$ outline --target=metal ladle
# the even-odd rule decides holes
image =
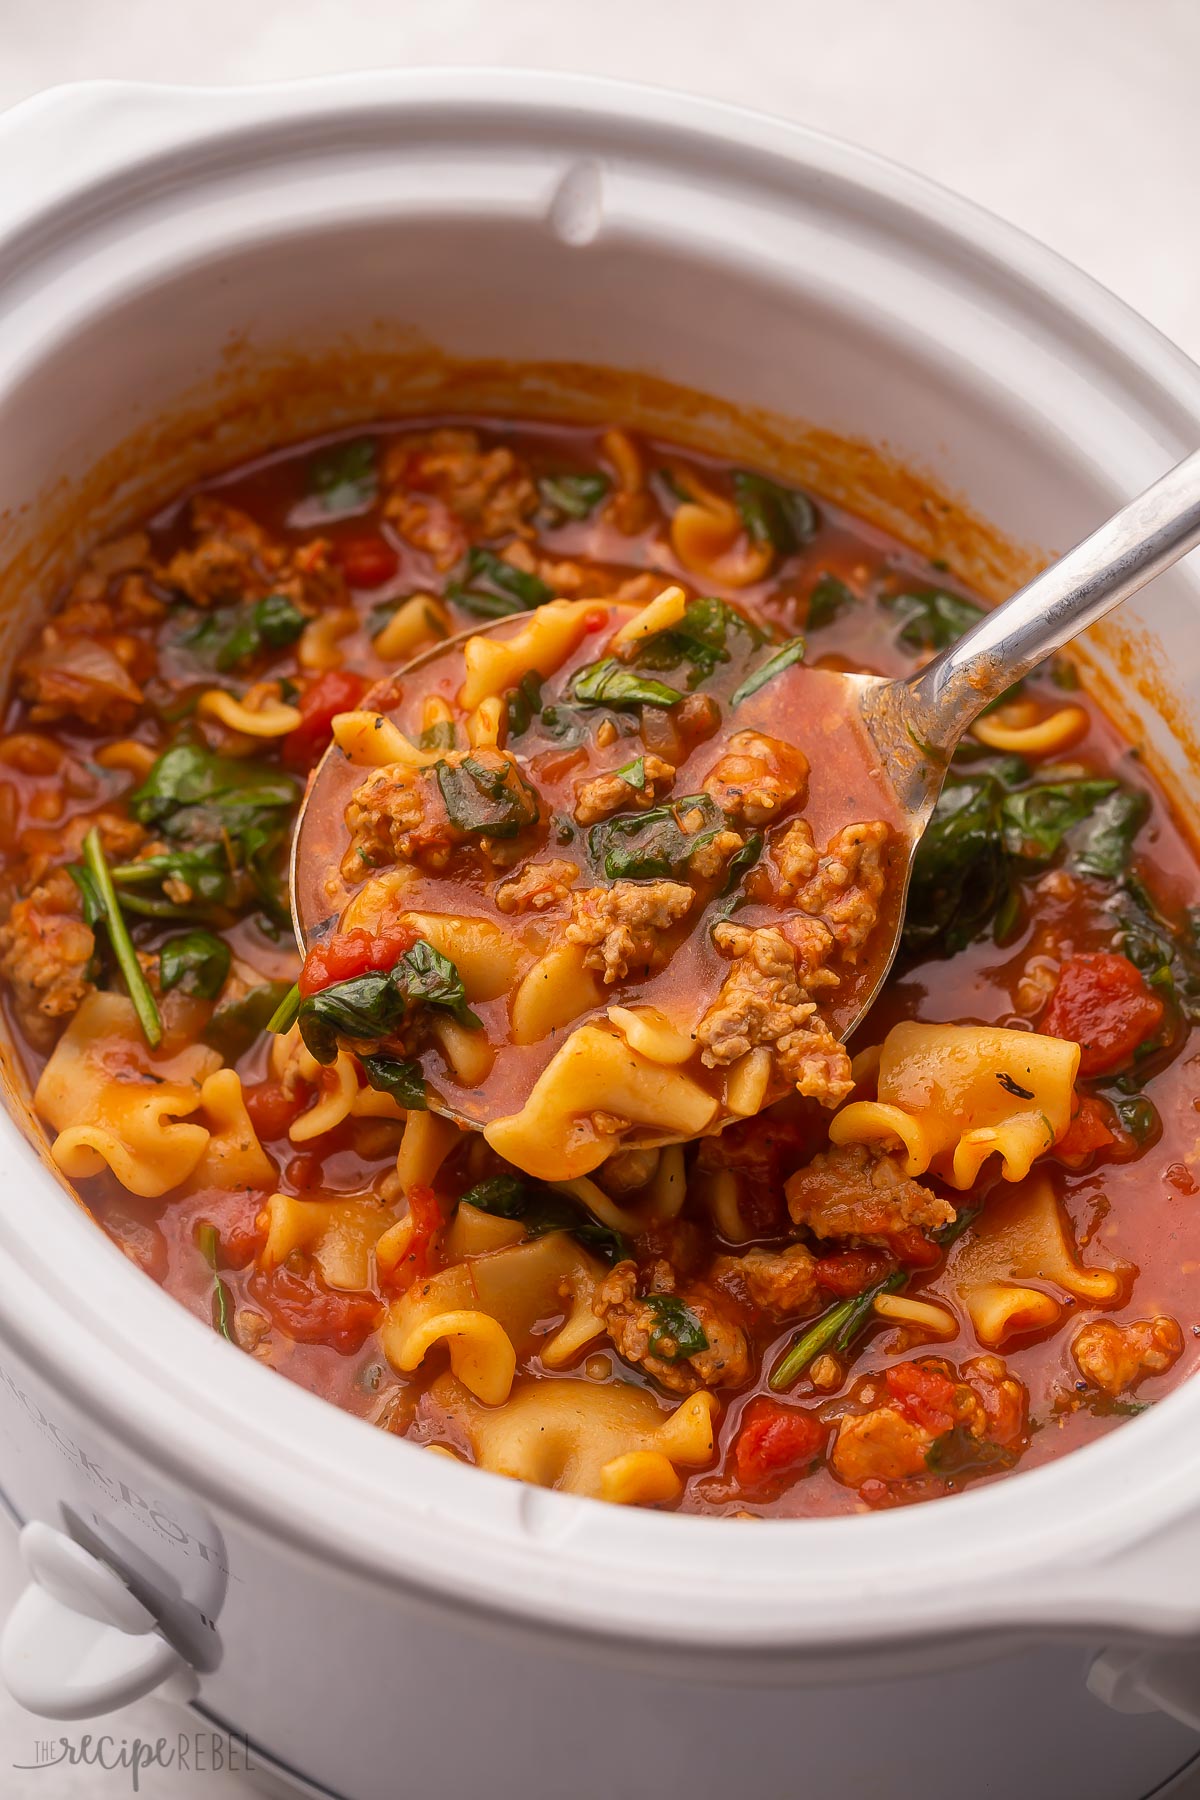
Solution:
[[[856,710],[880,753],[901,806],[909,821],[909,849],[892,943],[851,1025],[841,1034],[848,1037],[873,1004],[895,960],[915,853],[941,792],[952,754],[965,732],[986,709],[1044,661],[1200,543],[1200,453],[1194,451],[916,673],[901,680],[845,673],[848,710]]]

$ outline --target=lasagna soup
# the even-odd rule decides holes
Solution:
[[[905,824],[822,671],[910,672],[979,618],[977,602],[901,544],[790,485],[622,430],[434,419],[303,445],[231,473],[95,550],[17,658],[0,752],[0,982],[54,1163],[117,1246],[230,1344],[388,1432],[491,1471],[597,1498],[740,1517],[846,1513],[938,1498],[1072,1449],[1145,1408],[1197,1365],[1197,1096],[1192,1029],[1200,1010],[1200,919],[1194,854],[1141,761],[1058,657],[982,717],[960,749],[915,860],[898,959],[877,1002],[844,1044],[895,933]],[[307,953],[295,945],[287,856],[307,782],[320,763],[294,898]]]

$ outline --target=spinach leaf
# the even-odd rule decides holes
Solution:
[[[517,1175],[503,1174],[485,1179],[460,1196],[460,1203],[466,1203],[492,1216],[508,1219],[520,1219],[535,1198],[535,1184]]]
[[[471,754],[460,763],[438,762],[435,766],[436,777],[450,823],[459,830],[500,839],[511,839],[537,822],[540,815],[540,799],[536,790],[527,782],[514,762],[504,757],[493,764]]]
[[[1139,1091],[1121,1092],[1119,1083],[1116,1091],[1109,1091],[1105,1095],[1113,1109],[1121,1127],[1140,1147],[1161,1137],[1161,1119],[1157,1109],[1149,1097]]]
[[[872,1317],[875,1299],[882,1294],[898,1292],[908,1284],[909,1272],[899,1268],[856,1295],[835,1304],[799,1334],[770,1375],[768,1385],[775,1392],[785,1391],[825,1350],[847,1353]]]
[[[736,607],[717,597],[700,597],[690,602],[675,625],[654,634],[640,644],[635,660],[637,668],[658,672],[671,671],[685,664],[689,670],[687,685],[692,690],[713,674],[717,667],[735,657],[742,659],[766,642],[765,633]]]
[[[539,494],[544,505],[551,514],[579,521],[588,518],[609,491],[610,484],[608,476],[598,471],[570,471],[540,478],[537,483]]]
[[[205,1043],[219,1051],[226,1064],[233,1064],[251,1047],[267,1028],[277,1010],[289,994],[289,984],[282,980],[275,980],[250,989],[243,995],[219,1005],[201,1034]]]
[[[941,946],[948,954],[961,949],[975,938],[993,918],[1009,890],[1009,869],[998,816],[998,800],[993,779],[986,776],[946,783],[914,857],[902,936],[903,947],[914,952]]]
[[[912,1272],[900,1267],[857,1294],[835,1304],[797,1335],[784,1357],[770,1375],[768,1385],[775,1392],[786,1390],[818,1356],[827,1350],[840,1354],[846,1354],[874,1317],[874,1302],[879,1295],[899,1292],[906,1288]],[[954,1220],[934,1233],[933,1240],[944,1252],[974,1223],[982,1207],[960,1207]]]
[[[391,1095],[401,1107],[407,1110],[427,1110],[428,1104],[426,1096],[424,1079],[418,1062],[379,1053],[374,1055],[361,1055],[359,1059],[370,1086],[374,1089]]]
[[[66,871],[81,894],[81,910],[84,923],[93,928],[105,918],[105,911],[103,898],[90,871],[84,864],[69,864]]]
[[[309,620],[285,595],[270,595],[256,602],[217,608],[205,616],[200,624],[183,638],[183,642],[195,655],[221,672],[228,672],[266,652],[287,647],[298,639]]]
[[[206,931],[193,931],[165,940],[160,949],[160,985],[164,993],[178,986],[182,992],[207,1000],[215,999],[223,986],[231,965],[232,953],[229,944]]]
[[[783,671],[803,659],[806,647],[804,638],[799,635],[778,648],[758,668],[747,675],[735,690],[730,699],[730,705],[734,710],[747,698],[756,692]]]
[[[146,916],[177,920],[193,916],[208,916],[214,909],[234,907],[240,895],[238,871],[231,867],[226,846],[217,842],[191,849],[159,852],[113,868],[112,872],[127,910]],[[190,890],[191,899],[146,898],[140,890],[160,887],[168,880]]]
[[[910,951],[940,947],[949,954],[966,946],[994,921],[1001,936],[1014,923],[1018,904],[1017,879],[1053,858],[1075,832],[1086,828],[1100,807],[1112,801],[1118,785],[1109,779],[1075,778],[1009,785],[1026,777],[1026,766],[1018,760],[1000,759],[987,766],[969,769],[946,784],[914,859],[903,934],[903,946]]]
[[[143,784],[130,796],[129,805],[133,817],[177,848],[119,866],[120,884],[138,886],[176,877],[207,903],[237,906],[253,895],[273,917],[288,916],[280,859],[301,793],[298,784],[282,771],[246,760],[219,756],[198,745],[176,745],[158,759]]]
[[[496,1217],[519,1220],[529,1236],[536,1237],[557,1230],[566,1230],[586,1247],[611,1264],[629,1256],[629,1247],[621,1234],[597,1220],[580,1204],[540,1182],[510,1174],[501,1174],[481,1181],[461,1196],[460,1200]]]
[[[298,1013],[301,995],[298,982],[291,985],[267,1021],[266,1030],[274,1034],[282,1034],[287,1032],[295,1022]]]
[[[529,729],[534,718],[540,714],[542,678],[532,669],[524,675],[517,686],[507,691],[505,701],[508,736],[510,740],[521,736]]]
[[[1134,840],[1148,817],[1150,808],[1149,798],[1143,791],[1121,787],[1113,783],[1111,792],[1094,811],[1087,829],[1078,837],[1073,857],[1073,867],[1079,872],[1110,880],[1117,880],[1130,864]]]
[[[619,661],[614,657],[609,657],[578,670],[572,682],[571,693],[573,698],[584,706],[605,706],[613,709],[636,708],[646,705],[668,708],[684,698],[680,691],[639,673],[637,669]]]
[[[237,835],[247,824],[246,814],[255,815],[250,824],[257,823],[257,815],[265,811],[294,808],[300,795],[298,785],[283,771],[242,759],[221,756],[197,745],[177,745],[159,757],[142,785],[129,798],[129,809],[139,823],[182,839],[200,839],[225,832]],[[186,829],[178,825],[181,810],[188,815]],[[198,825],[191,813],[206,808]],[[219,821],[210,815],[220,812]]]
[[[678,1362],[701,1353],[709,1347],[709,1341],[698,1316],[679,1296],[666,1294],[651,1294],[643,1297],[643,1305],[651,1311],[655,1321],[650,1331],[648,1342],[651,1353],[668,1362]]]
[[[678,873],[697,849],[710,841],[727,826],[725,817],[710,796],[701,792],[637,814],[617,816],[594,825],[587,836],[590,859],[608,880],[668,878]],[[687,833],[679,822],[698,812],[702,818],[698,829]]]
[[[117,897],[98,827],[92,826],[83,841],[83,856],[87,879],[83,883],[76,878],[86,904],[94,911],[96,923],[103,918],[111,948],[124,980],[144,1037],[150,1049],[156,1049],[162,1040],[162,1025],[156,1002],[142,969]]]
[[[377,448],[372,438],[357,438],[327,447],[312,458],[308,471],[309,491],[321,500],[324,508],[329,514],[346,514],[366,509],[374,502],[378,489]]]
[[[783,486],[766,477],[747,470],[736,470],[732,476],[735,503],[749,537],[756,545],[769,544],[781,556],[790,555],[814,536],[818,523],[817,512],[811,501],[800,491]]]
[[[211,1321],[214,1329],[230,1343],[236,1343],[233,1327],[234,1306],[229,1287],[219,1274],[219,1244],[216,1229],[210,1222],[201,1222],[196,1231],[197,1247],[213,1274],[211,1305]]]
[[[446,586],[446,597],[470,613],[480,617],[497,618],[533,609],[553,598],[553,589],[537,576],[519,569],[493,552],[474,545],[468,553],[463,577]]]
[[[838,578],[825,574],[815,584],[809,596],[806,622],[806,630],[817,630],[831,623],[844,611],[855,605],[855,597],[851,589]]]
[[[437,721],[421,731],[418,742],[419,748],[423,750],[444,749],[454,749],[456,745],[456,728],[453,720],[448,719]]]
[[[1192,907],[1178,920],[1168,917],[1141,878],[1132,872],[1126,874],[1113,906],[1118,929],[1117,947],[1142,973],[1147,983],[1166,1002],[1191,1023],[1200,1022],[1200,908]]]
[[[905,591],[883,598],[883,605],[899,614],[902,623],[897,640],[912,649],[924,651],[943,650],[962,636],[985,616],[984,609],[958,595],[935,587]]]
[[[1093,817],[1098,806],[1114,794],[1118,784],[1110,779],[1073,779],[1061,782],[1043,782],[1016,793],[1006,794],[1001,801],[1001,818],[1005,849],[1012,855],[1038,860],[1048,859],[1057,852],[1067,832]]]
[[[335,1060],[340,1038],[364,1044],[394,1037],[417,1008],[433,1006],[449,1012],[461,1025],[478,1029],[482,1023],[467,1005],[461,978],[454,964],[422,938],[403,954],[389,972],[370,971],[302,997],[297,1015],[301,1036],[312,1055],[323,1065]]]
[[[951,1480],[964,1480],[974,1476],[998,1472],[1014,1466],[1018,1453],[1013,1449],[985,1439],[977,1439],[964,1425],[959,1424],[938,1436],[925,1454],[926,1467],[932,1472]]]
[[[419,938],[394,966],[388,978],[395,984],[409,1008],[421,1005],[437,1006],[451,1013],[457,1023],[465,1027],[481,1028],[481,1021],[467,1005],[462,980],[455,964],[426,940]]]
[[[741,878],[758,860],[762,852],[764,837],[762,831],[750,833],[741,847],[731,858],[726,869],[726,878],[721,891],[723,896],[736,892],[740,885]]]

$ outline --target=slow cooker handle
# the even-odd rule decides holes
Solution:
[[[41,1522],[32,1522],[23,1528],[18,1545],[32,1580],[19,1597],[0,1634],[0,1676],[15,1699],[30,1712],[54,1719],[75,1720],[104,1715],[168,1685],[171,1699],[192,1699],[198,1686],[194,1670],[157,1631],[157,1621],[110,1568],[64,1534]]]

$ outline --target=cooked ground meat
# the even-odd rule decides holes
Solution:
[[[794,746],[751,730],[734,732],[725,751],[703,782],[703,789],[730,818],[758,827],[777,819],[793,802],[802,802],[807,791],[808,763],[802,752]]]
[[[926,1457],[938,1434],[909,1419],[894,1407],[888,1405],[857,1414],[846,1414],[839,1420],[837,1433],[830,1450],[830,1467],[836,1478],[848,1486],[858,1488],[869,1480],[893,1481],[925,1473]]]
[[[102,847],[111,864],[129,861],[138,852],[149,854],[145,830],[134,820],[107,809],[88,815],[77,815],[66,822],[43,830],[28,828],[23,836],[28,852],[22,885],[27,890],[43,880],[49,870],[69,861],[79,861],[84,840],[93,826],[98,830]]]
[[[439,569],[448,569],[467,550],[467,527],[486,540],[520,533],[539,502],[536,487],[525,466],[507,445],[484,449],[476,432],[468,429],[442,428],[403,437],[389,451],[384,462],[385,514],[412,545],[430,555]]]
[[[815,848],[811,826],[806,819],[800,818],[790,822],[769,846],[769,854],[776,868],[776,878],[772,885],[774,893],[782,899],[791,900],[800,886],[808,882],[816,872],[821,858]]]
[[[676,1292],[676,1279],[671,1264],[662,1259],[650,1265],[648,1291],[639,1298],[637,1265],[631,1259],[617,1264],[598,1290],[593,1305],[621,1357],[640,1367],[668,1390],[686,1395],[700,1387],[738,1386],[749,1377],[750,1349],[745,1333],[713,1293],[697,1288]],[[698,1329],[706,1344],[685,1354],[673,1332],[695,1334]]]
[[[794,889],[793,903],[799,910],[818,918],[827,926],[849,963],[853,962],[877,920],[885,882],[883,855],[890,829],[882,820],[848,825],[834,835],[810,876]],[[790,872],[797,872],[809,860],[798,838],[783,859]]]
[[[328,540],[316,537],[294,550],[274,539],[249,516],[215,497],[200,495],[192,503],[190,522],[196,540],[190,548],[178,551],[161,572],[162,583],[199,605],[259,599],[271,594],[284,594],[303,610],[314,612],[321,606],[344,596],[344,581]]]
[[[283,551],[255,521],[237,509],[211,497],[201,496],[193,502],[190,521],[197,540],[191,548],[176,552],[163,572],[166,584],[201,606],[217,601],[262,598],[271,590],[274,575],[282,566]]]
[[[448,751],[438,764],[416,769],[404,764],[391,764],[372,770],[353,792],[345,816],[351,841],[341,866],[348,879],[369,867],[414,860],[433,870],[444,868],[455,846],[470,843],[494,866],[507,867],[527,853],[526,828],[538,824],[541,800],[513,757],[505,751],[484,747],[465,751]],[[474,830],[452,818],[438,771],[448,771],[447,779],[464,767],[475,773],[462,776],[463,804],[468,812],[477,806],[481,821],[496,807],[521,824],[514,836],[494,837],[482,825]]]
[[[740,833],[730,830],[723,830],[699,846],[688,859],[688,872],[698,879],[715,881],[723,872],[727,863],[744,845],[746,840]]]
[[[499,911],[506,914],[521,913],[531,910],[542,911],[567,900],[570,888],[578,879],[580,871],[576,865],[563,859],[550,859],[543,862],[535,861],[528,863],[514,876],[498,885],[495,894],[495,902]]]
[[[607,887],[582,890],[571,895],[572,917],[564,932],[568,941],[588,948],[585,965],[603,973],[606,984],[625,979],[632,968],[642,974],[664,965],[671,951],[662,938],[690,909],[696,896],[690,886],[664,880],[648,882],[618,880]]]
[[[754,1247],[739,1256],[722,1259],[723,1270],[740,1278],[754,1304],[779,1317],[804,1313],[813,1309],[819,1297],[815,1257],[805,1245],[796,1243],[780,1251]]]
[[[576,784],[574,818],[579,824],[592,825],[622,810],[650,808],[669,790],[675,774],[675,766],[658,756],[648,753],[634,761],[631,777],[641,776],[635,786],[635,780],[614,770]]]
[[[393,763],[372,770],[353,792],[344,815],[351,842],[342,863],[348,877],[369,867],[405,860],[422,860],[433,869],[443,867],[455,842],[436,783],[429,781],[427,771]]]
[[[896,1235],[913,1229],[929,1233],[955,1221],[955,1209],[917,1181],[905,1176],[895,1158],[868,1145],[853,1144],[824,1151],[788,1179],[785,1188],[791,1220],[819,1238],[843,1238],[888,1247]]]
[[[83,922],[80,892],[65,869],[56,869],[26,897],[15,902],[6,921],[0,928],[0,973],[13,985],[16,1008],[23,1030],[39,1047],[48,1048],[55,1038],[59,1023],[76,1010],[94,985],[87,974],[95,949],[94,931]]]
[[[750,929],[725,920],[716,926],[712,935],[717,948],[733,962],[717,997],[696,1028],[704,1063],[710,1067],[728,1066],[757,1046],[772,1048],[778,1074],[802,1094],[834,1107],[853,1087],[848,1056],[817,1014],[810,990],[837,985],[837,978],[824,968],[806,969],[801,987],[795,948],[774,928]]]
[[[932,1359],[889,1367],[883,1379],[884,1404],[842,1416],[830,1454],[830,1468],[839,1481],[858,1489],[868,1482],[903,1480],[929,1472],[929,1454],[938,1440],[958,1427],[976,1441],[1008,1448],[1017,1444],[1026,1429],[1027,1394],[1022,1384],[1010,1375],[998,1357],[986,1356],[967,1362],[959,1373],[951,1364]]]
[[[1121,1325],[1111,1320],[1095,1320],[1083,1326],[1072,1341],[1072,1355],[1082,1375],[1093,1386],[1114,1397],[1137,1385],[1145,1375],[1165,1373],[1180,1356],[1184,1344],[1180,1325],[1172,1318],[1165,1315]]]

